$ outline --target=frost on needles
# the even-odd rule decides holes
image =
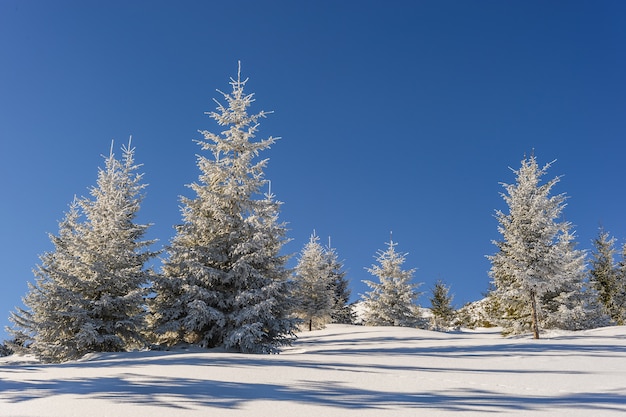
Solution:
[[[321,329],[331,322],[334,304],[334,296],[332,264],[329,260],[329,256],[319,242],[319,238],[314,232],[311,236],[309,241],[302,250],[295,270],[294,279],[293,297],[295,306],[294,312],[303,322],[303,327],[310,331],[314,329]]]
[[[257,160],[258,155],[275,143],[276,138],[255,140],[260,118],[266,117],[266,111],[248,115],[248,109],[253,101],[253,95],[243,93],[247,80],[242,80],[238,70],[237,79],[231,79],[232,93],[222,93],[225,104],[217,101],[217,110],[207,113],[223,130],[218,134],[202,130],[203,140],[197,141],[203,151],[210,151],[210,157],[200,155],[196,158],[200,174],[197,182],[189,185],[195,194],[195,198],[181,197],[183,223],[176,227],[176,234],[168,249],[169,256],[163,267],[163,276],[155,282],[155,295],[150,304],[150,324],[160,343],[171,345],[184,342],[207,348],[216,347],[251,353],[276,353],[281,346],[290,344],[294,337],[295,319],[289,316],[288,280],[290,275],[285,266],[287,257],[279,255],[285,240],[285,225],[278,220],[280,204],[270,192],[261,194],[268,182],[262,174],[268,159]]]
[[[502,184],[506,191],[502,196],[509,208],[508,214],[497,210],[496,217],[499,223],[498,231],[502,234],[502,240],[493,242],[500,250],[494,255],[488,257],[492,264],[490,274],[495,288],[491,295],[505,333],[521,333],[531,330],[535,338],[539,338],[540,328],[551,328],[580,329],[605,324],[606,320],[597,304],[597,295],[586,281],[585,252],[576,249],[570,222],[560,220],[566,199],[565,194],[549,195],[559,180],[558,176],[544,183],[540,181],[552,164],[540,168],[534,155],[523,160],[520,168],[516,171],[516,184]]]
[[[365,325],[380,326],[393,326],[416,327],[424,326],[425,322],[421,315],[420,309],[416,302],[420,295],[417,289],[422,283],[413,283],[412,280],[415,269],[405,270],[402,267],[405,261],[406,254],[395,251],[396,243],[390,240],[385,251],[378,251],[376,260],[379,262],[366,270],[378,278],[380,282],[363,281],[371,290],[362,296],[365,309],[363,320]]]
[[[16,327],[9,330],[20,344],[45,362],[59,362],[79,358],[89,352],[124,351],[145,346],[145,297],[153,272],[143,266],[158,254],[147,249],[154,241],[142,240],[149,226],[135,223],[145,185],[134,161],[134,149],[122,146],[122,160],[115,159],[112,147],[109,156],[105,158],[105,168],[99,170],[97,185],[90,190],[91,197],[75,198],[60,225],[58,235],[49,235],[55,249],[43,255],[35,270],[36,282],[29,285],[29,291],[23,300],[27,309],[17,308],[10,318]]]

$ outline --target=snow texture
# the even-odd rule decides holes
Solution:
[[[0,358],[0,416],[27,417],[118,416],[258,416],[294,415],[301,416],[457,416],[477,416],[487,414],[549,416],[622,416],[626,410],[626,327],[610,327],[576,332],[562,331],[542,334],[542,339],[534,340],[527,336],[502,338],[497,329],[446,333],[399,327],[369,327],[332,324],[323,330],[301,333],[297,342],[279,355],[247,355],[195,348],[187,350],[92,354],[82,360],[63,364],[43,365],[28,357],[13,356]]]

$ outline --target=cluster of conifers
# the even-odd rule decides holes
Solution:
[[[203,131],[204,139],[197,142],[211,157],[198,155],[199,179],[190,186],[196,197],[181,199],[183,220],[169,246],[161,270],[157,272],[147,265],[162,252],[150,250],[155,241],[143,240],[149,225],[135,223],[144,188],[131,145],[122,148],[122,159],[116,159],[112,149],[89,196],[73,199],[56,235],[50,236],[55,250],[44,254],[35,271],[36,280],[23,300],[26,308],[17,308],[10,317],[13,323],[11,348],[36,354],[41,360],[55,362],[73,359],[95,351],[122,351],[157,346],[184,344],[254,353],[274,353],[293,341],[297,329],[303,326],[311,329],[329,322],[351,322],[353,318],[345,274],[332,247],[322,248],[315,233],[303,250],[294,274],[286,266],[287,259],[280,251],[286,240],[286,227],[278,218],[280,203],[267,191],[263,170],[268,160],[257,161],[256,157],[275,142],[276,138],[255,139],[259,121],[266,113],[248,114],[247,110],[253,100],[253,94],[245,94],[239,71],[236,79],[231,79],[232,90],[209,116],[225,129],[219,134]],[[493,287],[486,310],[494,321],[511,333],[531,329],[539,338],[539,327],[585,328],[623,319],[624,291],[624,273],[615,273],[608,284],[599,271],[590,282],[585,266],[585,253],[575,250],[569,223],[559,221],[565,196],[548,194],[558,178],[541,185],[540,178],[550,165],[539,169],[534,156],[523,160],[514,185],[505,185],[509,213],[497,213],[503,240],[496,242],[499,251],[491,257]],[[424,321],[414,302],[419,294],[411,281],[413,270],[403,270],[404,255],[395,251],[396,242],[390,241],[387,250],[379,252],[378,263],[369,270],[380,282],[365,281],[372,290],[363,297],[363,323],[374,325],[422,326]],[[449,323],[450,309],[446,286],[439,285],[439,302]]]

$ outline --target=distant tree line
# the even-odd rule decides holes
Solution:
[[[542,328],[580,329],[625,321],[626,260],[615,264],[615,240],[602,230],[595,242],[596,250],[588,272],[585,252],[576,249],[570,223],[560,221],[565,195],[549,196],[557,178],[542,184],[539,180],[551,164],[540,169],[534,156],[523,160],[513,185],[504,184],[509,212],[496,212],[502,240],[495,242],[499,252],[490,257],[492,288],[485,300],[455,311],[449,287],[441,280],[433,286],[429,316],[417,304],[419,283],[413,282],[414,269],[404,269],[406,254],[396,251],[397,242],[390,240],[367,271],[377,279],[364,281],[371,290],[362,296],[358,308],[350,304],[349,282],[334,247],[321,245],[315,231],[301,252],[293,272],[286,267],[288,256],[281,253],[287,240],[285,224],[279,220],[280,203],[271,192],[263,173],[268,161],[256,157],[276,142],[277,138],[256,139],[259,123],[269,113],[248,114],[254,95],[243,93],[247,80],[241,78],[240,71],[230,81],[232,89],[209,115],[221,128],[220,134],[202,130],[203,139],[196,142],[206,154],[198,155],[199,180],[189,185],[196,197],[181,197],[182,222],[175,226],[175,236],[163,251],[151,249],[156,241],[144,239],[150,225],[136,222],[145,189],[131,142],[122,148],[122,158],[116,158],[112,146],[89,197],[74,198],[51,240],[55,249],[42,255],[23,301],[26,308],[16,308],[10,318],[12,340],[0,346],[0,355],[29,352],[46,362],[60,362],[79,358],[89,352],[114,352],[188,344],[208,348],[218,347],[245,353],[276,353],[294,340],[297,331],[320,329],[330,323],[405,326],[444,330],[463,325],[499,325],[508,333],[532,332],[536,338]],[[159,272],[148,266],[164,251],[166,255]]]

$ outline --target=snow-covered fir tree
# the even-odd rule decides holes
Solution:
[[[346,272],[343,268],[343,264],[339,259],[335,249],[330,245],[330,237],[328,245],[324,250],[325,259],[328,264],[330,277],[333,293],[333,305],[331,313],[331,323],[351,324],[355,321],[355,316],[352,307],[349,303],[351,293],[348,280],[346,278]]]
[[[50,235],[55,250],[41,255],[41,263],[35,270],[36,282],[29,285],[29,291],[23,300],[27,309],[19,308],[10,316],[15,326],[10,332],[42,360],[48,362],[59,362],[78,358],[89,352],[102,351],[124,351],[145,346],[145,297],[152,272],[145,268],[147,262],[158,254],[147,249],[154,241],[142,240],[149,226],[135,223],[145,186],[141,181],[142,175],[137,172],[140,166],[134,163],[134,149],[130,145],[122,148],[123,156],[121,161],[114,157],[113,150],[105,160],[105,168],[99,170],[97,185],[91,189],[91,198],[86,197],[74,200],[59,227],[58,236]]]
[[[295,305],[294,312],[308,330],[324,328],[332,319],[334,301],[333,276],[331,272],[332,265],[329,261],[327,253],[319,242],[319,238],[314,232],[302,250],[295,270],[294,279],[293,297]]]
[[[405,261],[406,255],[395,251],[396,243],[390,240],[386,251],[378,251],[376,259],[378,263],[366,270],[379,279],[379,283],[367,280],[362,281],[372,290],[362,295],[363,305],[363,321],[365,325],[378,326],[394,326],[415,327],[424,325],[419,306],[415,303],[421,294],[416,290],[421,284],[411,282],[415,269],[405,270],[401,269]]]
[[[604,309],[614,322],[620,325],[623,324],[624,307],[621,303],[620,296],[623,289],[621,283],[619,269],[615,261],[615,257],[617,253],[615,246],[616,238],[610,237],[609,233],[601,228],[598,235],[593,241],[594,249],[592,256],[590,274],[590,280],[593,287],[598,293],[598,297]]]
[[[431,295],[430,299],[431,307],[431,328],[435,330],[445,330],[449,329],[454,318],[455,309],[452,305],[452,301],[454,297],[450,292],[450,287],[445,284],[442,280],[438,280],[431,290]]]
[[[286,258],[279,253],[286,240],[284,225],[277,220],[280,204],[271,193],[261,194],[268,183],[263,172],[268,159],[256,160],[258,155],[275,143],[276,138],[255,139],[260,119],[266,117],[266,111],[248,115],[248,109],[253,101],[253,95],[243,93],[247,80],[241,80],[240,68],[236,79],[231,79],[232,93],[221,93],[227,104],[218,103],[217,111],[206,113],[224,129],[218,134],[202,130],[204,140],[197,141],[202,149],[211,153],[211,158],[199,154],[197,164],[201,172],[198,181],[189,186],[196,194],[195,198],[182,198],[183,223],[175,228],[177,232],[168,249],[169,256],[164,263],[162,277],[154,284],[155,295],[150,304],[151,311],[150,324],[158,343],[173,344],[185,342],[204,347],[221,347],[243,352],[275,352],[282,346],[291,343],[296,321],[291,317],[288,290],[290,272],[285,268]]]
[[[499,250],[495,255],[489,257],[492,264],[490,272],[495,289],[492,295],[498,298],[502,309],[502,317],[505,333],[518,333],[531,330],[535,338],[539,338],[540,323],[546,313],[553,312],[566,305],[564,298],[575,295],[580,289],[581,268],[584,268],[584,254],[573,249],[571,229],[571,223],[564,221],[559,221],[564,207],[566,198],[564,194],[550,196],[552,189],[559,181],[559,176],[542,184],[541,178],[551,166],[550,162],[540,169],[534,155],[522,161],[521,168],[515,171],[516,184],[502,184],[506,191],[502,196],[509,208],[508,214],[498,210],[495,215],[499,223],[498,230],[502,235],[502,241],[493,241]]]

